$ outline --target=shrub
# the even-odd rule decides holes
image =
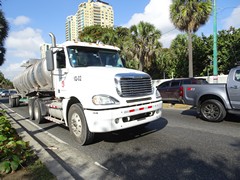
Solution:
[[[19,136],[14,128],[12,128],[11,124],[4,114],[5,114],[2,110],[0,113],[0,173],[2,174],[6,174],[16,170],[21,166],[32,156],[34,156],[29,146],[29,143],[27,142],[22,141],[20,136]]]

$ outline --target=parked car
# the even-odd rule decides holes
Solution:
[[[160,93],[162,97],[163,101],[173,103],[171,104],[179,103],[183,103],[182,96],[183,98],[183,89],[182,85],[185,84],[208,84],[208,82],[203,78],[181,78],[177,79],[174,79],[166,81],[157,86],[157,88]]]
[[[0,94],[1,97],[7,97],[13,94],[17,94],[17,91],[15,90],[3,90]]]

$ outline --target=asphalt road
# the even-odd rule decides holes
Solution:
[[[70,159],[71,154],[73,159],[67,164],[73,167],[67,167],[64,169],[70,169],[72,176],[78,179],[78,174],[82,175],[79,170],[85,166],[75,167],[77,162],[83,160],[90,161],[96,165],[112,174],[111,178],[115,177],[118,179],[205,179],[234,179],[240,179],[240,116],[228,116],[225,122],[215,123],[207,122],[197,118],[195,110],[181,110],[163,109],[163,117],[143,128],[133,128],[117,132],[97,134],[93,144],[86,146],[80,146],[73,140],[67,128],[62,125],[58,125],[50,122],[39,125],[45,133],[49,134],[53,137],[57,137],[59,144],[50,144],[51,148],[58,147],[62,143],[66,147],[64,156],[69,157],[62,160],[65,162]],[[27,106],[21,106],[23,107],[13,108],[13,110],[22,116],[28,118]],[[99,174],[98,179],[109,179],[111,177]],[[67,153],[68,149],[75,149],[74,154]],[[7,103],[7,100],[2,99],[1,103]],[[38,141],[45,141],[38,137]],[[42,132],[38,130],[35,134]],[[49,139],[45,144],[51,142]],[[23,121],[22,117],[19,121]]]

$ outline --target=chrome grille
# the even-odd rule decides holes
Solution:
[[[117,90],[119,95],[123,97],[132,97],[143,96],[147,95],[152,94],[152,82],[150,76],[143,74],[124,74],[124,76],[122,76],[118,75],[118,82],[120,85],[119,89]]]

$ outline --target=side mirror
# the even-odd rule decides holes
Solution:
[[[121,59],[124,67],[126,67],[126,60],[122,58]]]
[[[53,53],[51,50],[47,50],[46,52],[46,56],[47,70],[50,71],[54,70],[54,66]]]

